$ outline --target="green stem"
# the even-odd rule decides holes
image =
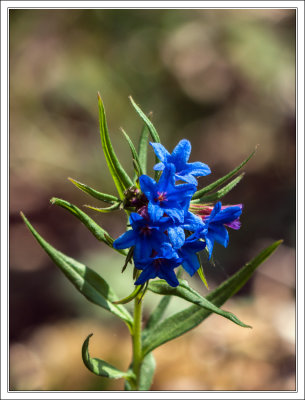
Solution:
[[[133,390],[139,390],[140,372],[141,365],[142,361],[142,347],[141,334],[142,312],[142,306],[141,293],[134,299],[134,325],[132,341],[133,345],[133,371],[136,378],[134,385]]]

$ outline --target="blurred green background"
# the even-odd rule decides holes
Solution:
[[[245,322],[253,326],[252,330],[243,329],[218,316],[212,316],[196,329],[156,350],[157,368],[152,390],[295,390],[295,130],[295,10],[257,9],[238,10],[228,9],[87,9],[10,9],[10,346],[10,390],[123,390],[123,383],[93,376],[82,363],[80,351],[84,338],[93,331],[91,354],[124,369],[128,367],[131,354],[131,345],[127,330],[122,323],[82,298],[51,262],[24,226],[19,215],[21,209],[40,233],[55,247],[100,272],[121,297],[129,294],[133,286],[129,270],[121,275],[123,259],[98,242],[80,223],[64,210],[48,203],[51,196],[61,197],[79,206],[97,203],[76,188],[66,178],[70,176],[103,192],[116,193],[101,149],[98,127],[97,90],[101,93],[105,105],[112,141],[119,158],[128,171],[133,171],[129,150],[120,130],[121,125],[136,143],[143,125],[127,99],[130,94],[146,113],[153,111],[153,121],[165,146],[171,151],[180,139],[187,137],[192,143],[191,161],[203,161],[211,167],[212,175],[199,179],[201,187],[222,176],[239,164],[259,144],[258,152],[245,168],[246,178],[223,200],[225,204],[244,203],[241,231],[231,231],[229,248],[216,247],[214,265],[205,261],[205,270],[211,288],[216,286],[272,241],[284,238],[284,244],[257,272],[249,284],[223,307],[235,313]],[[119,211],[108,216],[88,211],[114,238],[123,233],[125,219]],[[159,299],[157,295],[147,294],[144,319]],[[206,291],[196,277],[188,279],[193,287],[205,295]],[[177,311],[187,304],[175,299],[168,312]]]

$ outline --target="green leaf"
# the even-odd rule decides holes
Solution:
[[[219,200],[232,190],[240,181],[243,177],[245,173],[243,173],[237,177],[221,189],[215,193],[205,196],[201,197],[201,198],[196,200],[192,200],[192,203],[206,203],[215,201]]]
[[[26,218],[22,212],[21,215],[25,223],[37,241],[50,257],[80,293],[84,295],[89,301],[109,311],[120,318],[125,321],[130,330],[132,329],[133,320],[131,316],[124,306],[120,305],[114,305],[113,302],[117,300],[117,297],[104,279],[93,270],[81,263],[69,257],[57,250],[42,238]]]
[[[257,149],[257,145],[256,147],[252,153],[251,153],[247,159],[246,159],[238,166],[233,170],[223,177],[214,182],[198,191],[194,194],[192,199],[194,200],[198,199],[202,197],[207,193],[215,189],[223,184],[227,181],[239,171],[252,157],[255,153]]]
[[[112,247],[114,240],[106,231],[102,228],[91,218],[85,213],[77,207],[69,202],[62,199],[56,198],[55,197],[50,200],[51,203],[59,206],[67,210],[72,214],[78,218],[93,234],[98,240],[102,241],[108,245],[108,246]]]
[[[88,194],[97,199],[111,204],[114,203],[119,202],[119,198],[116,197],[112,195],[102,193],[78,181],[69,177],[68,179],[78,188]]]
[[[192,306],[166,319],[157,325],[148,330],[143,330],[143,354],[147,354],[157,347],[181,335],[197,326],[212,313],[212,312],[197,305],[192,305]],[[238,292],[250,278],[257,267],[269,257],[283,241],[281,240],[274,243],[262,251],[258,256],[253,259],[217,288],[206,296],[206,299],[218,307],[222,305],[226,300]]]
[[[147,170],[147,157],[148,137],[149,131],[147,126],[146,123],[143,127],[140,138],[139,143],[138,153],[139,159],[139,163],[141,167],[143,174],[146,174]]]
[[[242,322],[233,314],[229,312],[223,310],[219,308],[198,293],[188,285],[187,281],[183,280],[179,280],[179,286],[175,287],[168,285],[166,281],[162,280],[159,280],[150,282],[148,289],[153,292],[158,294],[167,295],[173,295],[184,299],[205,309],[215,313],[226,318],[240,326],[245,327],[251,327]]]
[[[165,311],[168,306],[171,299],[171,296],[167,295],[162,298],[159,303],[150,316],[146,324],[146,325],[145,329],[149,330],[151,328],[155,326],[161,319],[164,314]]]
[[[107,126],[104,106],[101,98],[99,92],[98,95],[99,117],[100,129],[100,133],[102,146],[108,167],[118,191],[120,199],[124,198],[123,192],[128,188],[132,186],[132,181],[129,177],[120,163],[115,153],[111,143],[109,135]]]
[[[121,205],[121,202],[119,202],[114,204],[109,207],[103,208],[96,207],[88,205],[84,205],[84,207],[86,207],[95,211],[97,211],[103,213],[108,213],[119,209]]]
[[[139,157],[134,145],[132,142],[130,138],[124,130],[125,129],[121,128],[122,132],[124,135],[129,145],[132,155],[133,158],[138,166],[140,175],[144,174],[143,173],[139,160]]]
[[[82,358],[85,365],[90,371],[99,376],[115,379],[121,379],[119,378],[129,379],[132,377],[131,372],[127,373],[119,370],[108,363],[100,359],[95,358],[91,358],[89,352],[88,348],[89,344],[89,339],[94,334],[90,334],[84,342],[82,348]]]
[[[130,95],[129,98],[133,106],[146,125],[154,142],[160,143],[160,138],[154,126],[150,120],[146,115],[134,101],[132,97]]]
[[[152,384],[154,374],[156,366],[156,363],[154,357],[152,353],[148,353],[143,360],[141,365],[140,374],[139,386],[139,390],[149,390]]]

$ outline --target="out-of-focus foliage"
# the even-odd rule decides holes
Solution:
[[[156,352],[157,363],[165,368],[156,373],[153,390],[178,389],[174,376],[184,374],[186,381],[180,381],[180,389],[220,389],[267,390],[294,389],[293,341],[294,323],[290,318],[294,311],[295,245],[295,11],[286,9],[225,10],[133,9],[96,10],[10,9],[10,205],[11,217],[10,240],[10,284],[11,390],[36,389],[99,389],[99,381],[83,368],[80,354],[71,358],[69,343],[77,352],[94,323],[93,318],[107,318],[78,298],[56,270],[23,226],[18,212],[22,209],[45,238],[57,248],[101,273],[122,298],[131,292],[130,270],[121,275],[122,256],[112,254],[66,211],[49,204],[50,197],[64,198],[80,207],[89,201],[92,206],[101,207],[101,202],[90,199],[65,178],[72,177],[102,192],[116,194],[102,154],[98,125],[97,91],[101,92],[106,109],[108,126],[116,153],[128,173],[132,170],[129,149],[120,127],[137,143],[143,124],[127,98],[130,94],[145,112],[153,111],[153,122],[169,151],[183,138],[189,139],[193,146],[191,161],[201,160],[211,167],[212,175],[201,179],[206,184],[224,175],[240,163],[259,144],[257,153],[246,166],[246,177],[225,200],[242,199],[244,206],[241,230],[231,235],[229,248],[224,252],[217,246],[212,264],[204,260],[208,282],[219,283],[257,253],[259,249],[281,237],[285,241],[277,256],[267,263],[242,293],[256,298],[254,303],[238,304],[238,298],[232,302],[238,310],[244,307],[246,314],[237,314],[255,328],[249,333],[211,317],[205,324],[210,336],[197,329],[191,338],[180,338],[182,346],[192,346],[190,365],[182,368],[177,356],[169,366],[158,360],[170,359],[174,351],[165,345]],[[110,336],[104,325],[95,322],[97,331],[92,342],[93,351],[124,370],[128,366],[119,364],[116,348],[126,352],[126,364],[129,357],[129,346],[121,326],[109,349],[112,358],[104,354],[103,335]],[[123,232],[124,222],[119,211],[110,215],[91,211],[90,215],[115,237]],[[226,361],[225,373],[215,381],[212,365]],[[52,360],[52,343],[63,346],[61,360]],[[78,365],[76,376],[62,374],[71,360]],[[232,339],[224,343],[223,325],[232,330]],[[237,378],[245,367],[252,372],[241,383]],[[188,373],[194,370],[194,363],[199,363],[200,376]],[[273,316],[278,309],[278,318],[268,322],[268,307]],[[150,293],[147,297],[148,308],[155,304]],[[171,306],[172,311],[181,305],[177,299]],[[200,342],[201,354],[193,343]],[[199,280],[197,290],[205,290]],[[71,332],[76,332],[75,343],[71,337]],[[164,378],[165,370],[173,379]],[[148,158],[153,163],[152,150]],[[119,380],[115,388],[121,389]],[[234,335],[244,335],[240,340]]]

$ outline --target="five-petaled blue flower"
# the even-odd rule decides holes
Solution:
[[[205,163],[199,162],[187,163],[190,156],[191,149],[191,145],[189,141],[183,138],[177,145],[171,154],[167,151],[163,145],[159,143],[150,143],[152,146],[156,155],[160,161],[154,166],[154,170],[161,171],[165,169],[168,164],[173,164],[175,167],[175,179],[184,181],[192,184],[197,185],[196,176],[205,176],[211,173],[210,168]]]
[[[231,226],[237,226],[232,223],[238,219],[242,212],[242,205],[234,206],[222,207],[221,201],[215,204],[215,205],[209,217],[206,218],[204,222],[203,227],[197,231],[197,236],[205,239],[207,248],[209,253],[209,258],[211,257],[215,241],[219,243],[225,247],[227,247],[229,239],[229,235],[227,230],[224,225]]]
[[[164,169],[162,174],[158,182],[156,182],[150,177],[146,175],[140,176],[139,180],[141,189],[149,201],[148,206],[148,212],[151,219],[155,222],[165,215],[171,218],[173,221],[183,223],[184,219],[184,212],[188,209],[192,195],[196,192],[196,186],[192,184],[175,185],[175,168],[173,164],[168,164]]]

